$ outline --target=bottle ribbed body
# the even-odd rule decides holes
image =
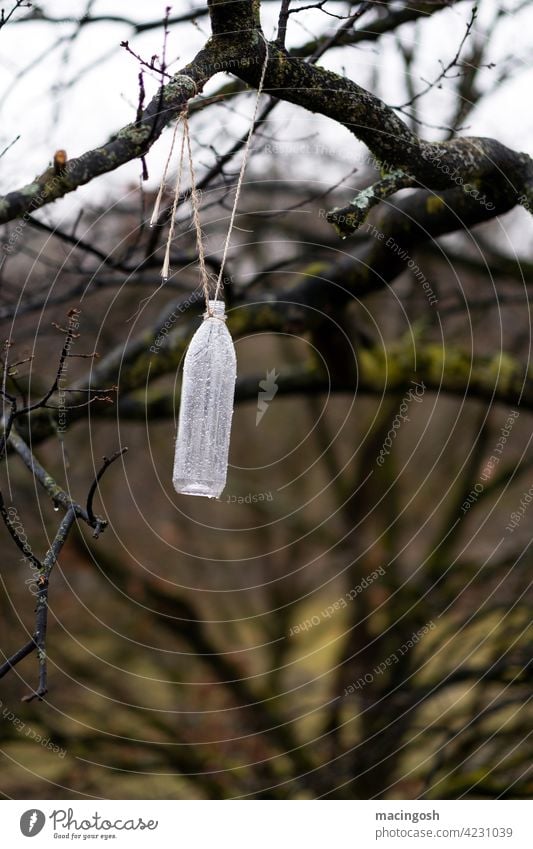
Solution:
[[[216,498],[220,496],[224,488],[226,481],[236,373],[236,359],[233,341],[224,321],[224,303],[220,301],[209,301],[210,309],[217,317],[206,317],[192,339],[185,357],[182,383],[178,430],[175,449],[173,484],[178,493]]]

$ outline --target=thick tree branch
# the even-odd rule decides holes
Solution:
[[[396,113],[377,97],[347,78],[291,57],[275,44],[270,44],[265,89],[277,97],[328,117],[345,127],[368,147],[380,165],[384,176],[391,172],[402,173],[425,187],[437,191],[456,187],[468,194],[486,194],[485,203],[494,212],[497,202],[505,202],[513,206],[521,202],[527,209],[533,209],[533,160],[526,154],[513,151],[492,138],[461,138],[440,142],[429,142],[419,139]],[[264,56],[265,50],[263,39],[254,28],[253,4],[244,2],[228,4],[222,0],[210,0],[211,19],[215,41],[227,58],[239,59],[233,72],[240,78],[256,88],[260,79],[261,64],[250,59]]]
[[[160,135],[165,126],[178,116],[187,102],[201,91],[206,81],[219,69],[215,64],[215,55],[209,42],[196,56],[193,61],[172,78],[170,82],[163,86],[143,112],[140,120],[130,124],[121,129],[105,144],[78,157],[67,161],[60,173],[56,173],[53,167],[47,169],[31,183],[0,198],[0,224],[32,212],[88,183],[97,177],[116,169],[125,163],[145,155]]]
[[[268,47],[270,59],[265,85],[271,94],[312,111],[319,112],[343,125],[368,146],[385,172],[401,171],[428,188],[439,190],[459,185],[468,187],[482,185],[492,198],[506,199],[533,209],[533,163],[529,156],[511,150],[493,139],[479,138],[463,138],[433,143],[421,141],[387,105],[352,81],[324,69],[291,57],[276,45],[272,44]],[[219,70],[230,70],[242,80],[254,86],[258,86],[265,49],[264,41],[259,35],[258,3],[247,0],[211,0],[209,6],[213,36],[192,62],[164,86],[144,111],[140,120],[122,129],[103,146],[68,162],[59,175],[49,168],[31,184],[0,199],[0,223],[31,212],[131,160],[145,155],[166,124],[177,116],[187,101],[199,91],[210,77]]]
[[[438,196],[422,191],[403,199],[383,213],[369,232],[369,240],[352,256],[345,255],[333,261],[314,262],[308,267],[302,265],[300,282],[257,305],[249,307],[244,300],[236,304],[229,317],[229,326],[236,337],[252,331],[272,330],[305,332],[322,323],[325,315],[329,315],[341,309],[354,298],[360,298],[384,288],[406,270],[406,264],[417,246],[440,235],[487,220],[493,214],[456,188]],[[174,321],[171,330],[159,344],[153,345],[157,338],[157,329],[147,331],[129,344],[126,350],[121,346],[100,361],[92,370],[91,380],[97,385],[116,382],[120,378],[121,396],[144,386],[148,372],[152,381],[161,375],[175,371],[182,357],[190,335],[190,327]],[[87,390],[91,386],[85,381],[80,388]],[[506,205],[502,204],[497,211],[506,211]],[[173,314],[185,313],[178,307]]]
[[[502,353],[489,357],[473,357],[465,351],[451,347],[445,348],[439,344],[421,344],[414,348],[410,340],[387,348],[364,348],[357,353],[357,377],[353,380],[326,373],[318,363],[311,361],[301,368],[282,372],[277,381],[277,397],[288,395],[315,395],[323,393],[355,393],[380,397],[384,395],[401,395],[412,381],[423,383],[427,391],[442,392],[460,398],[467,397],[510,406],[515,405],[533,411],[533,368],[528,368],[518,360]],[[168,392],[154,390],[149,394],[144,393],[139,397],[133,394],[121,400],[118,410],[124,418],[144,422],[148,419],[173,418],[180,399],[169,396]],[[258,385],[262,375],[249,375],[236,380],[235,403],[257,402]]]

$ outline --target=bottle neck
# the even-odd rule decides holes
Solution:
[[[209,300],[207,309],[203,316],[204,320],[213,319],[217,319],[225,322],[227,319],[225,312],[225,306],[224,301],[220,300]]]

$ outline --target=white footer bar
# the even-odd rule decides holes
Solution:
[[[437,801],[433,802],[331,801],[183,801],[135,800],[71,801],[37,800],[31,801],[3,801],[2,812],[1,845],[11,849],[22,846],[37,849],[67,845],[134,847],[205,849],[281,849],[336,846],[348,849],[366,849],[370,846],[383,847],[407,847],[411,849],[482,848],[529,849],[533,847],[533,801]]]

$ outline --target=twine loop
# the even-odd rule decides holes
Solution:
[[[170,223],[161,275],[163,282],[167,281],[170,274],[170,251],[175,229],[175,222],[186,153],[190,177],[190,186],[189,195],[191,203],[193,223],[196,235],[196,241],[200,279],[206,304],[205,318],[216,318],[226,322],[226,316],[215,315],[209,304],[210,300],[217,301],[223,285],[224,270],[228,254],[247,163],[249,158],[250,146],[257,118],[260,99],[263,90],[269,57],[268,43],[261,31],[257,31],[265,44],[265,56],[257,92],[250,128],[244,144],[243,153],[227,234],[224,242],[222,258],[215,284],[214,295],[210,295],[210,276],[206,266],[204,235],[201,228],[200,209],[200,199],[196,184],[196,177],[193,160],[188,117],[188,103],[180,113],[174,128],[170,150],[165,165],[159,190],[149,225],[153,226],[158,220],[167,175],[175,145],[178,128],[182,124],[182,131],[178,171],[175,184]],[[192,78],[186,75],[179,75],[187,78],[195,87],[195,97],[198,93],[198,86]]]

